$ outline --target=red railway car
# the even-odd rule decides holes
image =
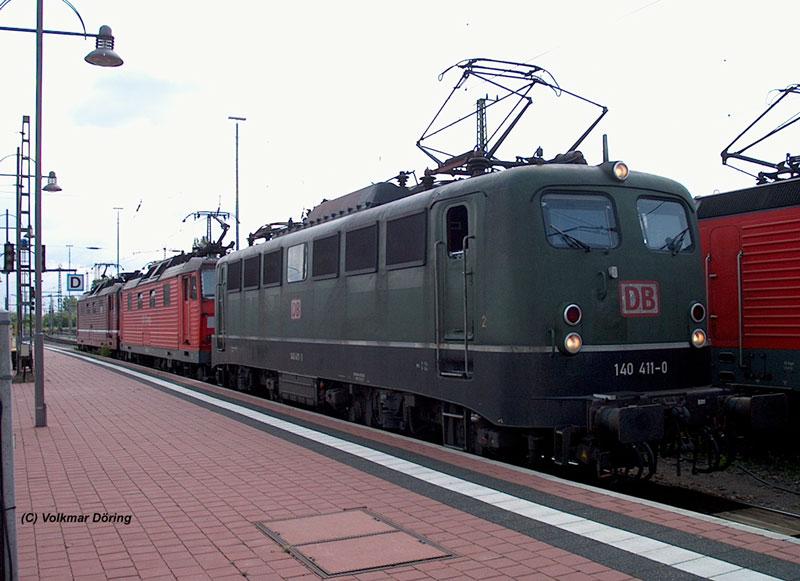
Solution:
[[[79,298],[77,304],[77,343],[79,347],[85,349],[89,348],[94,349],[107,348],[115,352],[119,345],[120,324],[119,313],[119,292],[122,287],[121,279],[105,278],[91,290]]]
[[[709,316],[709,333],[712,344],[715,376],[722,382],[769,386],[800,391],[800,179],[791,179],[701,198],[698,209],[701,237],[706,263]]]
[[[188,254],[182,254],[152,265],[145,273],[126,282],[122,288],[120,297],[121,315],[120,352],[123,358],[146,363],[155,363],[160,367],[177,371],[198,370],[198,375],[205,376],[210,368],[211,358],[211,337],[214,325],[214,301],[216,282],[214,269],[217,259],[194,257]]]

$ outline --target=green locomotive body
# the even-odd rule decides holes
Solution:
[[[283,399],[328,408],[372,425],[423,432],[442,429],[443,443],[484,452],[509,446],[531,456],[555,456],[558,461],[589,461],[595,449],[657,441],[664,436],[665,411],[677,402],[686,407],[711,406],[716,390],[709,388],[708,350],[705,344],[705,290],[694,206],[686,189],[673,181],[639,172],[616,177],[613,163],[596,166],[552,164],[517,168],[463,180],[416,192],[384,182],[317,207],[302,226],[220,259],[217,266],[217,325],[213,358],[221,382],[242,388],[258,386]]]

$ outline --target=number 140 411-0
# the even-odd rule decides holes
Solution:
[[[651,375],[667,374],[668,370],[668,366],[667,361],[653,362],[655,361],[645,361],[637,363],[630,362],[614,363],[614,370],[615,376]]]

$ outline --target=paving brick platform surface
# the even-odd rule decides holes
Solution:
[[[96,366],[57,353],[47,352],[46,400],[48,407],[48,428],[33,428],[33,384],[14,384],[15,414],[17,515],[36,514],[37,524],[17,524],[21,579],[198,579],[235,580],[318,578],[311,571],[255,527],[255,523],[326,514],[363,507],[418,535],[424,536],[456,556],[450,558],[336,579],[549,579],[626,579],[630,576],[451,507],[287,441]],[[73,519],[86,514],[88,522],[42,522],[47,513]],[[97,517],[111,522],[92,522]]]

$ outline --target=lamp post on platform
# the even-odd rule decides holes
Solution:
[[[235,126],[235,249],[239,251],[239,231],[240,227],[239,214],[239,121],[243,122],[247,119],[243,117],[229,116],[228,119],[236,121]]]
[[[97,66],[114,67],[122,65],[124,61],[113,51],[114,39],[110,26],[101,26],[97,35],[84,33],[44,30],[43,19],[43,0],[37,0],[37,10],[36,29],[30,29],[11,27],[0,27],[2,31],[33,32],[36,36],[36,51],[35,156],[36,161],[35,168],[34,215],[35,257],[34,326],[33,344],[35,391],[34,389],[35,411],[35,427],[43,427],[47,426],[46,405],[44,399],[44,360],[42,317],[42,275],[44,267],[42,252],[42,190],[41,181],[42,151],[42,108],[43,86],[43,37],[45,33],[61,35],[91,37],[96,38],[96,48],[85,57],[86,62]]]
[[[116,275],[119,276],[120,274],[120,212],[125,208],[119,207],[114,207],[113,210],[115,210],[117,214],[116,217]]]

